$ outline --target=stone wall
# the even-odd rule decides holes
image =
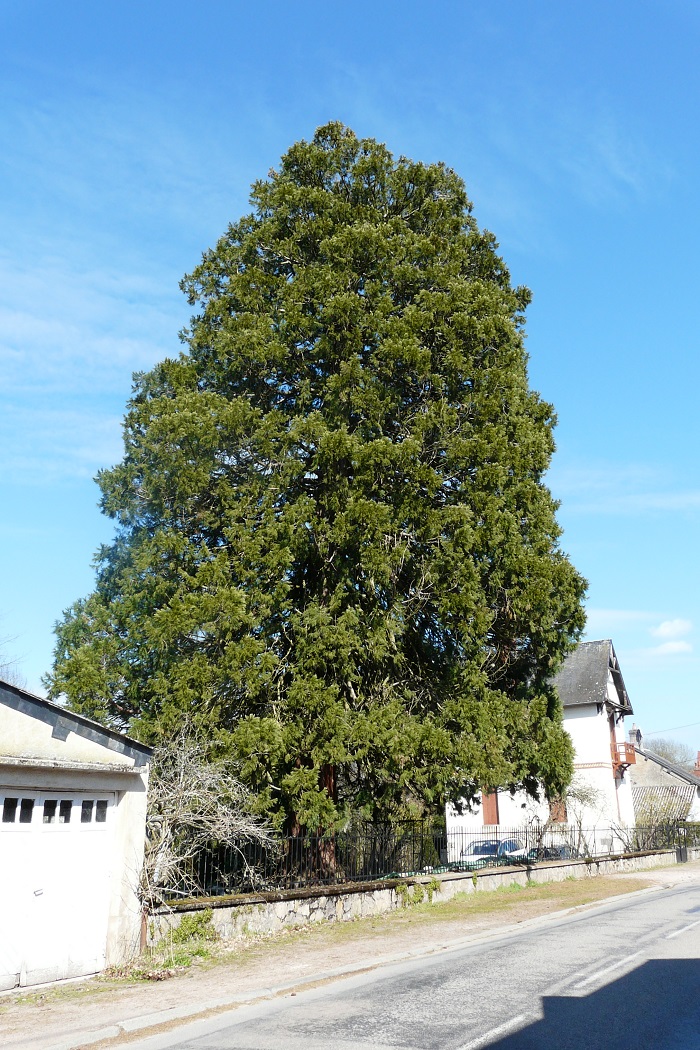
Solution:
[[[272,933],[317,922],[344,921],[387,913],[418,899],[436,903],[462,893],[484,892],[516,884],[524,886],[530,881],[541,883],[564,881],[569,878],[585,878],[616,873],[638,871],[675,863],[678,858],[674,849],[593,860],[576,860],[465,873],[454,872],[390,881],[210,898],[178,903],[171,908],[161,908],[153,914],[149,923],[149,944],[158,941],[189,912],[212,908],[214,927],[224,940],[240,940],[253,936]],[[688,849],[688,860],[700,859],[700,849]]]

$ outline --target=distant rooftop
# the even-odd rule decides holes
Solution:
[[[564,662],[552,681],[565,708],[579,705],[604,703],[608,698],[607,690],[608,674],[612,674],[621,711],[626,714],[633,713],[611,639],[604,639],[580,643],[576,649],[565,658]]]
[[[693,771],[683,767],[673,762],[645,747],[635,747],[636,752],[648,760],[652,761],[668,772],[682,779],[694,787],[700,788],[700,778]]]

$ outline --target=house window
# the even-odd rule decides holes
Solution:
[[[497,825],[500,823],[499,818],[498,795],[497,790],[492,791],[485,789],[482,792],[482,803],[483,825]]]
[[[59,806],[59,823],[64,824],[69,823],[71,818],[72,800],[61,800]]]
[[[568,817],[566,803],[564,799],[559,798],[550,800],[549,805],[549,820],[553,823],[568,823]]]
[[[57,800],[45,800],[43,807],[43,824],[52,824],[56,822]]]
[[[81,823],[89,823],[92,821],[92,817],[94,804],[94,800],[84,800],[81,805]]]
[[[97,823],[101,823],[106,822],[108,804],[106,800],[98,800],[96,803],[96,810],[95,819]]]

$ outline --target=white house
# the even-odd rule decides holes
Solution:
[[[574,824],[579,828],[600,829],[600,848],[609,849],[611,829],[634,827],[635,820],[629,768],[636,760],[635,747],[626,740],[624,717],[633,713],[612,642],[608,639],[581,643],[566,659],[553,681],[563,705],[564,725],[573,742],[575,775],[568,796],[551,810],[545,802],[537,803],[521,791],[512,795],[507,791],[483,792],[482,802],[460,814],[450,806],[447,811],[447,838],[488,828],[495,834],[500,829],[514,829],[551,820],[563,824]]]
[[[0,990],[89,974],[130,957],[139,948],[141,913],[137,892],[144,847],[148,769],[152,749],[0,679]]]

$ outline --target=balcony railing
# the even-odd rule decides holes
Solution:
[[[633,744],[624,742],[617,742],[612,745],[612,756],[615,772],[636,763],[636,752]]]

